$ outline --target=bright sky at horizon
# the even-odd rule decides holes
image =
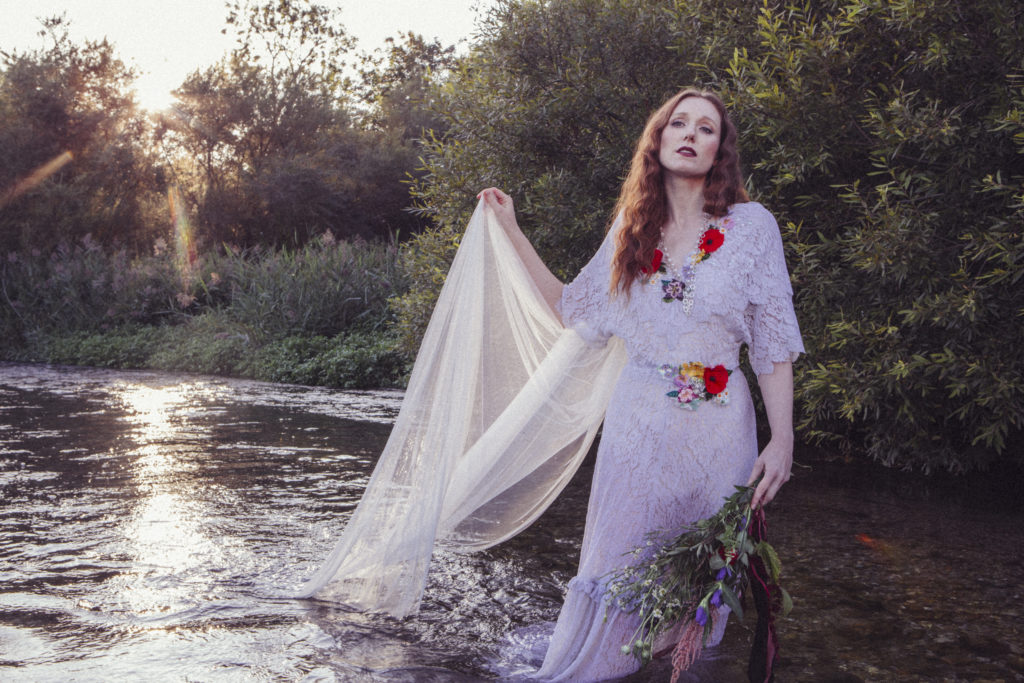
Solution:
[[[45,42],[38,35],[41,26],[37,18],[65,14],[70,24],[70,36],[75,41],[109,39],[121,59],[141,72],[136,84],[137,98],[142,106],[152,110],[166,107],[172,102],[170,91],[182,83],[188,74],[217,62],[233,46],[233,33],[221,34],[227,13],[224,3],[218,0],[0,0],[0,51],[24,51],[45,47]],[[411,30],[430,39],[437,38],[446,45],[472,38],[478,15],[494,4],[494,0],[321,0],[321,4],[340,8],[342,25],[358,40],[355,53],[368,52],[384,45],[385,38]]]

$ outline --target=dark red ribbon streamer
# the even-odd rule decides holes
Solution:
[[[781,610],[781,595],[779,586],[772,581],[770,574],[759,556],[751,554],[750,559],[750,568],[751,572],[750,589],[757,612],[757,622],[748,667],[748,676],[750,683],[771,683],[774,679],[774,667],[777,661],[779,648],[775,628],[775,615]],[[767,530],[763,509],[759,507],[752,515],[747,528],[752,542],[757,543],[765,539]]]

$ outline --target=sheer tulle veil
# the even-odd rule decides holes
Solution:
[[[576,332],[564,328],[542,297],[494,215],[480,203],[471,218],[427,328],[396,423],[359,504],[325,563],[300,589],[301,597],[316,597],[403,617],[418,610],[435,545],[466,552],[487,548],[513,536],[533,522],[567,484],[592,443],[625,360],[624,349],[616,340],[600,348],[589,347]]]

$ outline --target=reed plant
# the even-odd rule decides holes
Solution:
[[[155,324],[175,312],[175,299],[181,288],[172,260],[160,257],[132,258],[125,250],[107,251],[87,237],[75,245],[62,245],[49,254],[37,252],[11,252],[0,260],[0,331],[7,345],[30,343],[33,338],[48,334],[103,330],[127,324]]]
[[[405,279],[397,264],[397,247],[392,244],[361,242],[337,242],[328,234],[296,250],[255,249],[237,253],[227,250],[210,263],[218,268],[219,286],[227,288],[228,302],[220,309],[228,319],[243,327],[257,340],[278,339],[294,335],[334,336],[352,328],[381,330],[389,317],[388,299],[405,290]]]
[[[401,294],[406,287],[394,244],[337,242],[328,234],[297,250],[227,249],[201,256],[185,264],[159,245],[152,255],[131,258],[123,251],[107,251],[88,239],[74,246],[63,246],[51,253],[9,253],[0,260],[0,358],[112,367],[146,367],[345,387],[395,386],[403,383],[407,362],[391,336],[389,298]]]

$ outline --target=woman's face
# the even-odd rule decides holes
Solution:
[[[662,131],[659,161],[666,173],[687,177],[704,177],[710,170],[716,158],[720,142],[721,120],[719,113],[713,104],[702,97],[690,96],[680,101],[672,113],[666,126]]]

